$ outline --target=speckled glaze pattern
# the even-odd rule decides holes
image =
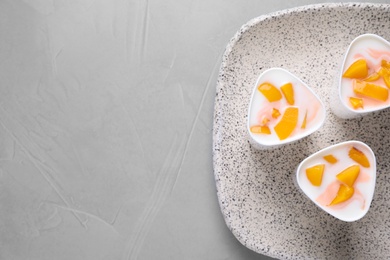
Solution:
[[[214,169],[217,191],[221,209],[227,225],[242,244],[257,252],[280,259],[390,259],[390,203],[388,192],[390,188],[390,178],[389,172],[390,158],[387,153],[390,149],[390,110],[386,110],[355,119],[346,120],[338,118],[332,114],[330,107],[330,94],[343,55],[351,41],[360,34],[374,33],[390,41],[390,5],[380,4],[335,4],[313,5],[287,10],[256,18],[244,25],[231,40],[224,55],[217,84],[214,120],[213,141]],[[372,148],[377,158],[377,176],[376,189],[370,210],[365,217],[358,221],[350,223],[341,221],[324,212],[302,194],[294,184],[293,180],[297,165],[309,155],[327,146],[349,140],[358,140],[366,143]],[[327,118],[322,128],[313,134],[298,142],[272,150],[260,151],[253,148],[249,143],[246,131],[247,110],[253,86],[261,72],[272,67],[283,67],[299,77],[314,90],[324,103],[327,111]]]

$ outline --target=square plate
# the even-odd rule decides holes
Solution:
[[[390,110],[385,110],[357,119],[345,120],[335,117],[330,110],[330,103],[335,79],[345,51],[352,40],[363,33],[374,33],[390,41],[390,5],[382,4],[327,4],[306,6],[287,10],[256,18],[243,25],[227,46],[223,59],[218,79],[215,106],[213,140],[214,171],[219,202],[227,225],[241,243],[256,252],[281,259],[305,259],[309,258],[356,259],[390,258],[390,240],[388,235],[390,226],[390,203],[387,192],[390,188],[388,172],[390,159],[386,152],[390,150]],[[323,211],[303,195],[293,183],[296,168],[301,161],[311,154],[330,145],[349,140],[358,140],[366,143],[372,148],[377,158],[377,177],[375,194],[369,211],[365,217],[358,221],[350,223],[342,222]],[[257,79],[261,72],[272,67],[282,67],[296,75],[315,91],[324,103],[327,110],[327,120],[320,130],[300,141],[274,150],[258,151],[249,144],[246,128],[247,113],[251,92]]]

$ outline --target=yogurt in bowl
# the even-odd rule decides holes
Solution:
[[[382,110],[390,106],[389,87],[390,89],[390,43],[378,35],[372,34],[364,34],[354,39],[348,48],[341,66],[341,71],[336,78],[336,96],[331,107],[333,111],[338,117],[346,119],[362,116],[372,112]]]
[[[331,215],[343,221],[350,222],[361,219],[368,212],[374,194],[376,179],[376,159],[374,154],[370,147],[359,141],[347,141],[326,148],[310,156],[301,162],[297,169],[296,178],[296,182],[298,186],[305,195],[319,207]]]
[[[249,106],[248,113],[247,130],[251,144],[258,149],[266,149],[273,148],[302,139],[319,129],[324,122],[326,113],[323,103],[309,87],[297,77],[285,69],[279,68],[272,68],[263,72],[259,77],[253,90]]]

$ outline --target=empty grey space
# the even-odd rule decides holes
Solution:
[[[0,260],[55,260],[202,259],[273,259],[252,251],[240,243],[226,225],[218,200],[213,167],[212,140],[214,108],[217,80],[226,46],[243,24],[256,17],[288,8],[331,1],[278,1],[166,0],[85,0],[71,1],[49,0],[1,0],[0,5]],[[372,3],[390,3],[390,1],[375,1]]]

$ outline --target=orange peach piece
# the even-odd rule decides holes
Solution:
[[[271,132],[268,126],[264,126],[256,125],[257,126],[252,126],[250,129],[251,132],[255,134],[269,134],[267,135],[271,134]]]
[[[369,75],[368,76],[368,77],[364,79],[364,81],[369,82],[375,81],[379,79],[380,78],[380,74],[376,72],[373,73]]]
[[[344,72],[343,77],[348,78],[363,78],[367,77],[368,73],[368,68],[367,63],[365,59],[359,59],[350,65],[346,71]]]
[[[359,175],[360,171],[360,166],[358,165],[353,165],[349,167],[348,167],[338,174],[336,176],[337,179],[346,185],[352,187],[356,180]]]
[[[264,117],[262,121],[262,125],[267,125],[270,120],[268,118]]]
[[[305,115],[305,116],[301,126],[301,129],[305,129],[307,124],[307,109]]]
[[[266,82],[264,83],[263,83],[258,86],[258,90],[266,97],[269,102],[272,102],[280,100],[282,97],[282,95],[278,89],[273,85],[270,83]]]
[[[382,76],[383,79],[387,87],[390,88],[390,69],[383,67],[379,70],[379,75]]]
[[[350,158],[364,167],[368,168],[369,166],[370,168],[370,163],[368,159],[365,154],[361,151],[354,147],[352,147],[349,152],[349,156]]]
[[[334,164],[339,160],[331,154],[329,154],[322,157],[329,163]]]
[[[274,128],[275,131],[280,140],[283,140],[289,137],[294,130],[297,124],[298,120],[298,111],[299,111],[297,107],[288,107],[285,111],[282,117],[282,118]]]
[[[340,186],[336,196],[330,204],[329,206],[335,205],[343,202],[346,201],[352,197],[354,193],[354,188],[346,185],[344,184],[340,184]]]
[[[360,94],[360,95],[382,101],[386,101],[388,98],[388,89],[380,86],[378,85],[356,80],[353,85],[353,89],[356,94]]]
[[[276,119],[281,115],[280,111],[278,109],[274,108],[272,110],[272,117]]]
[[[390,62],[386,60],[381,60],[381,66],[384,68],[390,69]]]
[[[286,99],[287,103],[290,105],[294,105],[295,102],[294,97],[294,91],[292,83],[287,83],[282,86],[281,85],[281,90]]]
[[[351,97],[350,96],[349,101],[354,109],[363,108],[363,99],[361,98]]]
[[[322,179],[324,171],[325,165],[323,164],[319,164],[314,166],[313,166],[306,169],[306,176],[313,186],[320,186],[322,182]]]

